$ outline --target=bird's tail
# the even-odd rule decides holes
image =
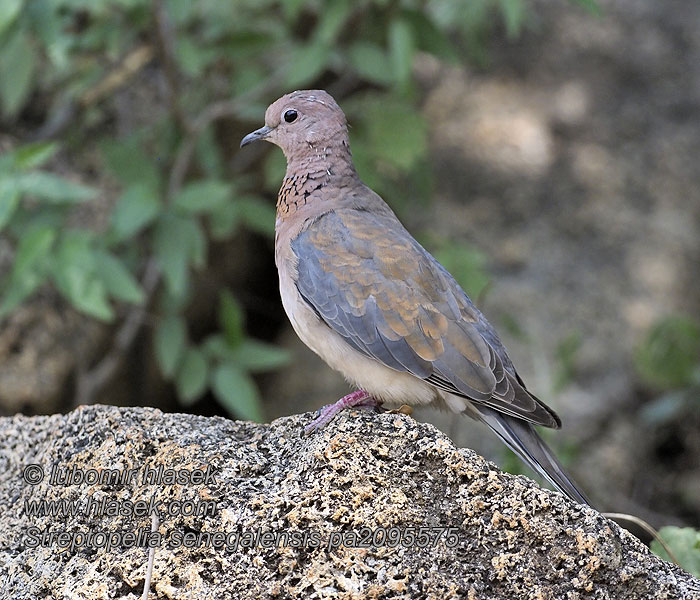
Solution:
[[[522,460],[552,483],[554,487],[579,504],[590,505],[590,502],[568,475],[554,454],[537,433],[533,425],[521,419],[500,413],[482,405],[473,407],[479,412],[478,417],[496,433],[514,453],[519,456]]]

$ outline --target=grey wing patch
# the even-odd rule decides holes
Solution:
[[[304,231],[292,241],[292,249],[298,260],[298,275],[296,286],[301,296],[324,322],[341,336],[355,349],[398,371],[410,372],[423,380],[433,372],[432,364],[419,356],[403,337],[392,330],[377,302],[377,297],[390,283],[376,271],[376,284],[368,274],[375,271],[374,254],[365,247],[358,252],[348,251],[353,241],[342,220],[333,213],[327,213],[322,220],[327,221],[326,227]],[[357,284],[364,277],[365,285]]]
[[[449,273],[402,228],[398,229],[369,213],[343,212],[327,212],[291,242],[292,250],[298,260],[296,286],[302,298],[328,326],[344,338],[353,348],[395,370],[408,372],[443,390],[491,407],[496,410],[538,424],[554,427],[559,426],[556,415],[527,391],[520,381],[497,335]]]

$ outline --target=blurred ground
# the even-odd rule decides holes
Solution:
[[[424,63],[419,66],[426,94],[424,113],[429,119],[437,192],[426,226],[448,238],[466,241],[487,254],[493,283],[480,307],[499,330],[528,387],[561,413],[565,429],[548,439],[572,460],[571,469],[594,500],[606,508],[634,512],[660,524],[681,516],[696,522],[700,517],[699,422],[686,422],[668,430],[652,431],[640,422],[638,411],[645,399],[635,388],[631,353],[655,319],[674,310],[699,314],[700,290],[696,279],[700,256],[700,171],[697,167],[700,145],[700,39],[694,26],[700,19],[700,4],[679,1],[664,3],[602,3],[606,18],[594,19],[561,3],[541,5],[540,20],[515,44],[494,46],[487,72]],[[347,393],[348,388],[288,332],[282,339],[295,350],[296,363],[268,384],[271,417],[317,407]],[[481,427],[445,415],[417,414],[447,430],[457,442],[496,458],[500,443]],[[580,339],[572,378],[559,394],[553,390],[560,344],[573,335]],[[423,214],[405,222],[414,233],[426,229]],[[514,321],[521,334],[508,327]]]

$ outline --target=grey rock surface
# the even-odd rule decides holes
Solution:
[[[267,425],[179,414],[164,414],[155,409],[90,406],[62,416],[0,418],[0,506],[0,598],[14,600],[44,598],[136,599],[143,585],[147,551],[125,535],[130,532],[156,545],[151,598],[192,599],[198,598],[487,599],[682,599],[700,598],[700,581],[654,556],[641,543],[591,508],[579,506],[523,477],[505,474],[470,450],[458,449],[434,427],[401,415],[346,412],[318,434],[304,438],[301,433],[309,414],[279,419]],[[30,516],[31,502],[60,501],[59,507],[76,507],[71,516]],[[133,515],[150,506],[176,514],[161,513],[157,539],[150,533],[150,516]],[[39,471],[32,464],[40,465],[46,478],[35,486],[27,483]],[[143,483],[149,472],[160,473],[160,483]],[[88,481],[64,486],[59,481],[82,476]],[[181,482],[172,484],[165,469],[175,469]],[[361,547],[367,532],[375,537],[375,546]],[[64,539],[44,540],[51,533],[67,532]],[[74,532],[93,533],[91,541],[82,540]],[[122,481],[91,481],[110,474]],[[107,552],[107,539],[117,546]]]

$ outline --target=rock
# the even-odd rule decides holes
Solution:
[[[42,598],[139,599],[146,569],[148,540],[156,546],[150,598],[336,598],[603,599],[700,598],[700,581],[649,553],[645,545],[591,508],[579,506],[521,476],[507,475],[468,449],[458,449],[434,427],[397,414],[344,413],[319,434],[303,438],[301,432],[310,415],[281,418],[268,425],[180,414],[164,414],[154,409],[89,406],[61,416],[0,418],[0,435],[4,442],[0,460],[0,503],[5,507],[0,518],[0,597],[15,600]],[[41,509],[41,501],[57,501],[73,515],[30,516],[32,507]],[[153,507],[175,513],[161,516],[157,536],[150,533],[150,516],[141,514]],[[32,464],[41,466],[45,479],[33,487],[24,481],[41,474]],[[375,546],[365,547],[365,538],[374,538]]]

